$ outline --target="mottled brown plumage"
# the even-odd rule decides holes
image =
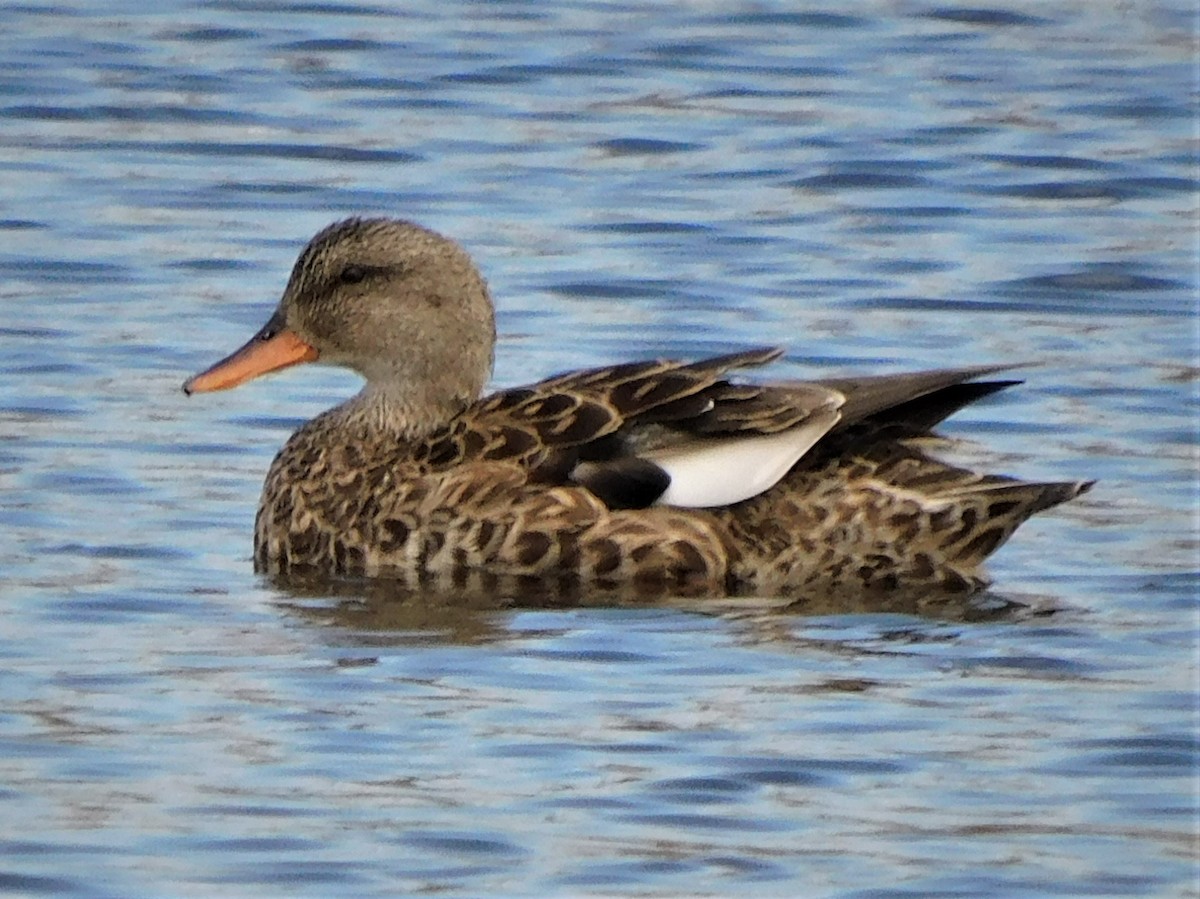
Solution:
[[[482,397],[495,341],[492,304],[482,278],[458,244],[408,222],[352,219],[326,228],[303,250],[272,320],[245,348],[184,385],[189,392],[231,387],[259,373],[317,357],[358,370],[368,381],[360,395],[304,424],[285,444],[267,475],[255,529],[255,559],[260,570],[393,577],[453,590],[481,590],[517,579],[584,593],[646,583],[683,593],[800,595],[815,590],[974,589],[983,583],[979,565],[1029,516],[1080,494],[1090,483],[1029,483],[967,471],[930,458],[919,445],[932,427],[962,406],[1015,382],[977,380],[1001,369],[988,367],[797,383],[746,384],[730,381],[730,372],[776,360],[780,349],[758,349],[691,363],[659,360],[574,372]],[[762,459],[777,472],[755,470],[746,459]]]

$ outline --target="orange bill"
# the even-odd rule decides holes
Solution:
[[[318,359],[318,351],[291,331],[276,324],[278,317],[274,317],[260,331],[238,350],[185,382],[182,388],[186,394],[230,389],[261,375],[298,364]]]

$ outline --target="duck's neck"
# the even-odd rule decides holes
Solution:
[[[415,440],[427,436],[463,412],[475,400],[448,390],[439,390],[436,384],[406,385],[401,389],[397,385],[368,382],[358,394],[338,407],[337,412],[345,427],[373,434],[384,434],[407,440]]]

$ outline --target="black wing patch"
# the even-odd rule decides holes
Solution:
[[[570,476],[572,480],[591,491],[611,509],[637,509],[649,507],[665,492],[671,481],[670,476],[658,465],[648,460],[632,456],[626,456],[603,462],[583,462],[576,466]]]

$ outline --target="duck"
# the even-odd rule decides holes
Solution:
[[[299,253],[276,309],[243,347],[184,382],[186,395],[230,389],[265,374],[312,361],[346,367],[366,382],[357,394],[299,426],[276,456],[266,475],[254,527],[254,566],[262,573],[397,580],[452,589],[516,578],[585,592],[643,584],[691,596],[800,595],[814,591],[976,591],[988,583],[981,565],[1028,517],[1084,494],[1093,481],[1036,482],[974,471],[940,460],[929,449],[934,427],[960,408],[1021,382],[992,376],[1013,366],[981,366],[799,381],[750,381],[739,373],[780,359],[780,347],[751,348],[696,361],[654,359],[583,369],[488,393],[497,339],[494,306],[485,278],[461,244],[421,225],[397,218],[353,217],[324,227]]]

